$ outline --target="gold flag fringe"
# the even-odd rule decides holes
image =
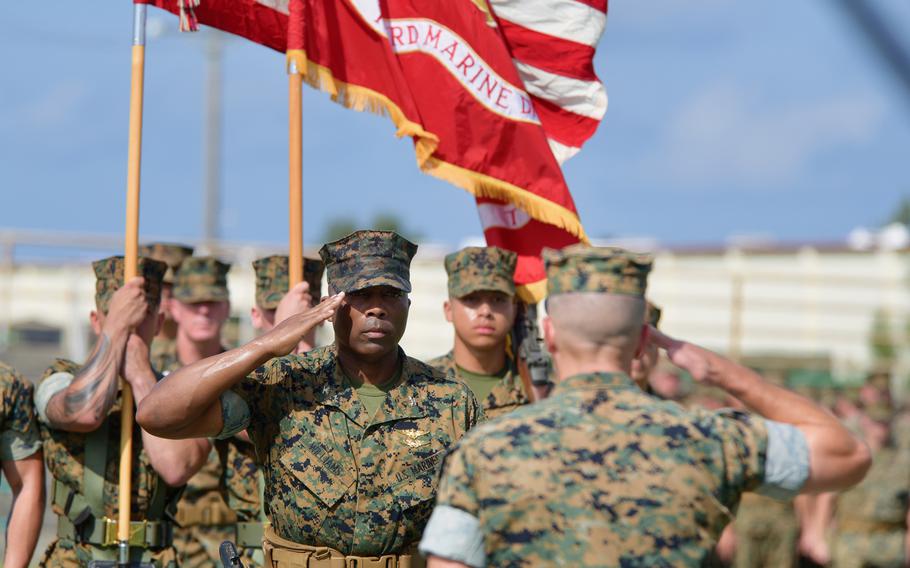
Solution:
[[[481,173],[466,169],[433,157],[439,142],[438,136],[425,130],[422,125],[408,119],[397,105],[387,97],[373,90],[336,79],[330,69],[308,60],[304,50],[288,50],[287,55],[287,66],[289,74],[295,68],[309,85],[330,95],[332,100],[350,109],[389,117],[397,127],[396,137],[410,136],[415,138],[416,144],[415,152],[419,168],[426,173],[449,182],[477,196],[501,200],[511,203],[521,208],[533,218],[561,228],[585,243],[589,242],[578,216],[573,212],[553,202],[517,186]],[[524,292],[530,297],[543,298],[546,294],[546,281],[542,281],[520,287],[519,296]]]
[[[516,288],[516,293],[523,302],[530,304],[536,304],[546,298],[547,294],[547,283],[546,279],[518,286]]]

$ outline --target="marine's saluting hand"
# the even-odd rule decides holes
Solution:
[[[259,338],[263,346],[267,348],[273,357],[282,357],[292,352],[303,338],[319,324],[331,318],[341,305],[344,296],[342,292],[329,297],[314,307],[302,312],[291,316],[277,324],[274,328]]]
[[[706,350],[694,344],[672,338],[651,325],[648,332],[649,340],[660,348],[665,350],[670,361],[676,366],[688,372],[695,381],[717,386],[717,378],[712,365],[712,354]]]

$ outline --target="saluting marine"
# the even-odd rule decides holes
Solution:
[[[495,247],[468,247],[446,256],[445,265],[448,276],[448,299],[443,306],[446,320],[453,324],[455,334],[454,347],[448,354],[429,360],[428,364],[466,384],[481,404],[487,418],[494,418],[530,402],[519,375],[513,355],[509,351],[508,339],[516,318],[516,307],[514,276],[517,259],[516,253]]]
[[[413,552],[432,508],[436,490],[438,468],[446,451],[483,416],[468,387],[444,377],[427,365],[406,356],[398,344],[404,332],[410,303],[409,265],[417,247],[393,232],[361,231],[324,246],[319,253],[325,263],[330,297],[314,308],[290,317],[247,345],[180,369],[168,377],[138,411],[138,422],[161,435],[229,437],[246,428],[265,474],[265,504],[271,525],[265,529],[265,565],[282,568],[300,565],[314,567],[381,565],[390,568],[415,566],[420,560]],[[288,355],[317,324],[332,319],[336,338],[334,344],[302,355]]]
[[[670,339],[644,323],[646,278],[651,266],[650,258],[621,251],[576,245],[559,251],[545,250],[549,297],[543,335],[555,363],[559,382],[549,398],[517,410],[470,432],[447,459],[436,506],[419,548],[430,557],[429,566],[699,566],[705,560],[744,491],[753,490],[782,496],[856,483],[868,467],[868,451],[831,416],[809,400],[765,382],[750,370],[691,344]],[[691,411],[647,395],[629,377],[632,360],[649,339],[666,350],[671,361],[699,379],[734,393],[748,406],[774,420],[740,412]]]

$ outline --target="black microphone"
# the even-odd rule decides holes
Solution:
[[[239,555],[235,546],[231,541],[223,541],[219,548],[219,552],[222,564],[224,568],[243,568],[243,564],[241,563]]]

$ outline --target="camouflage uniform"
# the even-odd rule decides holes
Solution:
[[[275,255],[254,260],[253,265],[256,276],[256,305],[263,309],[276,309],[280,301],[289,289],[289,264],[287,256]],[[324,264],[320,259],[303,258],[304,279],[309,285],[309,292],[318,303],[321,292],[321,282],[324,269]]]
[[[506,374],[492,390],[489,395],[480,402],[486,418],[493,419],[531,402],[526,394],[513,358],[508,357],[508,369]],[[457,366],[454,359],[454,353],[451,351],[445,355],[438,357],[427,362],[428,365],[448,376],[464,381],[460,379]]]
[[[399,352],[401,369],[397,383],[391,389],[372,419],[341,369],[334,345],[269,361],[221,397],[225,426],[224,437],[246,427],[266,476],[265,501],[272,529],[266,529],[266,558],[284,567],[314,553],[307,547],[330,547],[334,552],[323,548],[324,554],[373,556],[404,553],[417,541],[431,511],[436,490],[438,468],[445,453],[483,415],[475,399],[464,385],[448,380],[428,366]],[[326,264],[330,292],[352,292],[373,286],[386,285],[410,292],[409,264],[417,246],[390,232],[362,231],[324,247],[320,252]],[[291,561],[284,555],[297,543],[304,549]]]
[[[146,244],[139,247],[139,255],[163,262],[168,265],[163,280],[164,287],[172,286],[174,282],[176,271],[184,260],[193,254],[194,248],[180,244],[155,242]],[[161,370],[167,368],[166,362],[171,353],[175,351],[175,342],[172,335],[176,330],[176,323],[168,319],[163,323],[163,328],[153,340],[150,347],[150,360],[154,369]],[[168,332],[169,326],[174,327]]]
[[[205,465],[189,481],[178,505],[176,517],[181,526],[175,532],[174,544],[179,556],[181,566],[189,568],[208,566],[220,563],[219,546],[225,540],[235,541],[236,535],[237,512],[228,505],[229,478],[234,485],[244,486],[250,484],[259,491],[255,475],[245,481],[238,472],[247,471],[242,462],[243,450],[237,446],[247,445],[236,438],[215,442]],[[174,298],[185,303],[228,300],[227,277],[230,265],[211,257],[190,257],[183,262],[177,271],[174,286]],[[162,370],[169,373],[178,370],[182,365],[178,359],[175,345],[173,349],[165,353],[158,362],[163,365]],[[252,556],[244,558],[244,564],[252,563]],[[240,470],[233,471],[234,462],[239,462]]]
[[[795,566],[797,541],[799,536],[799,524],[792,501],[781,501],[752,493],[748,493],[743,496],[733,527],[736,535],[736,546],[734,566],[738,568],[766,567],[771,568],[786,568]]]
[[[832,564],[835,568],[888,567],[905,567],[910,559],[906,558],[907,520],[910,509],[910,451],[896,442],[892,407],[888,401],[865,410],[870,419],[891,424],[891,443],[873,453],[872,466],[861,482],[838,496],[835,518],[835,529],[832,548]]]
[[[67,375],[73,376],[81,369],[79,364],[59,358],[44,372],[35,396],[47,468],[53,478],[53,512],[58,515],[58,538],[49,546],[40,562],[40,566],[65,567],[86,566],[90,560],[117,560],[117,544],[103,544],[103,518],[116,520],[118,515],[121,399],[119,393],[102,426],[98,430],[86,434],[56,429],[49,425],[46,416],[46,404],[53,396],[48,389],[60,390],[54,384]],[[159,567],[176,567],[176,554],[169,542],[170,522],[158,522],[167,517],[166,511],[179,492],[163,483],[154,469],[144,448],[139,426],[134,424],[132,468],[131,518],[134,522],[151,521],[144,532],[158,544],[146,548],[131,546],[132,561],[150,562]],[[106,314],[113,292],[123,284],[123,257],[112,257],[93,264],[96,276],[96,306]],[[139,274],[146,279],[146,296],[151,306],[157,305],[160,297],[160,281],[167,266],[157,261],[139,258]],[[90,536],[85,541],[78,533]]]
[[[440,550],[452,551],[452,543],[485,559],[490,566],[546,565],[587,566],[698,566],[708,557],[718,535],[730,520],[743,491],[759,488],[763,481],[768,440],[764,420],[744,413],[692,411],[647,395],[624,373],[603,372],[575,375],[560,382],[549,398],[517,410],[471,432],[447,460],[436,508],[421,544],[422,552],[441,555]],[[577,246],[558,251],[545,251],[550,296],[563,293],[586,292],[643,296],[651,259],[616,249],[600,249]]]
[[[511,297],[515,296],[514,272],[518,256],[513,252],[495,247],[467,247],[445,257],[445,266],[448,277],[448,292],[450,298],[461,298],[477,291],[492,291],[501,292]],[[531,402],[525,391],[513,357],[507,354],[507,369],[504,377],[481,402],[486,417],[492,419]],[[454,350],[427,362],[432,367],[464,383],[464,379],[460,374],[454,358]]]
[[[33,399],[33,387],[14,369],[0,361],[0,412],[0,461],[19,461],[33,455],[41,449],[41,438],[36,421]]]

